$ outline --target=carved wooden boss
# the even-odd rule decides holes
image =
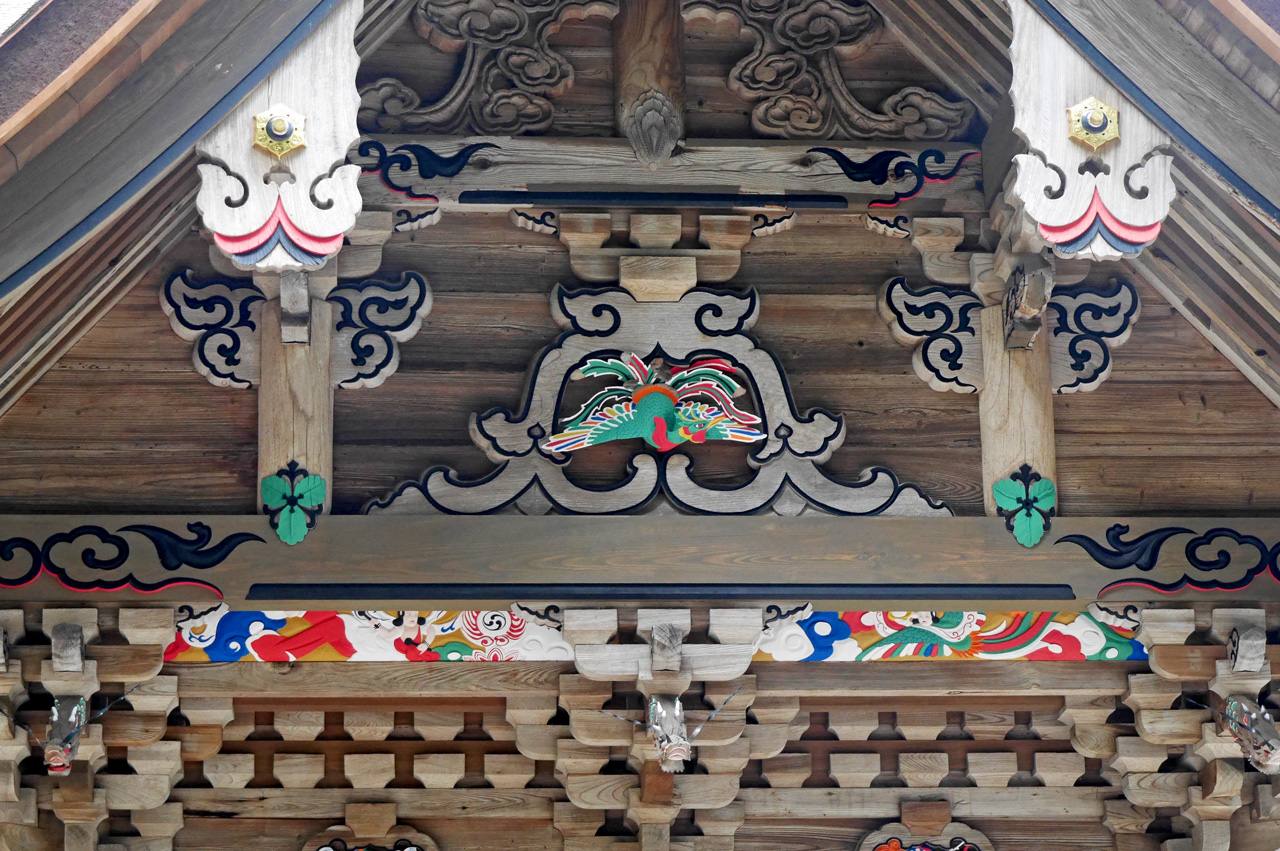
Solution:
[[[882,292],[881,311],[898,341],[915,347],[914,367],[934,389],[980,394],[984,487],[987,513],[1006,516],[1009,527],[1028,547],[1038,541],[1056,509],[1053,395],[1093,390],[1110,374],[1113,348],[1125,343],[1140,308],[1137,293],[1126,280],[1114,280],[1103,286],[1084,284],[1090,261],[1134,258],[1156,239],[1174,196],[1170,156],[1159,152],[1171,144],[1170,138],[1114,87],[1025,0],[1010,0],[1014,31],[1012,46],[1014,131],[1028,151],[1018,155],[989,216],[988,252],[956,250],[965,238],[962,219],[916,219],[912,240],[922,255],[926,275],[941,286],[915,290],[902,279],[889,280]]]

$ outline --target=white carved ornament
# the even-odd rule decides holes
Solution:
[[[199,166],[202,183],[196,202],[206,228],[213,233],[216,246],[243,270],[317,269],[342,247],[343,234],[353,226],[362,204],[357,185],[360,167],[344,164],[348,148],[360,136],[355,122],[360,100],[354,82],[359,59],[354,46],[354,32],[363,11],[361,0],[344,0],[255,90],[197,144],[197,152],[210,161]]]
[[[1027,143],[1029,152],[1014,157],[1015,170],[1006,184],[1006,196],[1032,234],[1032,248],[1050,247],[1059,257],[1110,260],[1136,256],[1156,239],[1175,195],[1170,156],[1160,152],[1171,144],[1171,138],[1106,79],[1025,0],[1009,0],[1015,30],[1011,50],[1014,72],[1012,88],[1016,133]]]

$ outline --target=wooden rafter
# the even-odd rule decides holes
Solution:
[[[116,223],[33,286],[27,288],[0,313],[0,416],[142,279],[155,261],[189,230],[195,219],[195,197],[199,182],[190,164],[178,168]]]
[[[1256,218],[1236,205],[1211,181],[1187,162],[1177,161],[1174,176],[1180,190],[1164,232],[1149,255],[1132,264],[1139,276],[1162,294],[1274,403],[1280,406],[1280,291],[1275,282],[1280,276],[1280,239]]]
[[[973,103],[983,117],[989,122],[997,111],[1000,101],[1009,88],[1011,75],[1007,51],[1011,30],[1008,11],[991,2],[980,2],[977,9],[964,0],[942,3],[919,0],[872,0],[875,6],[904,47],[944,81]]]

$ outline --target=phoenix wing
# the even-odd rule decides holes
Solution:
[[[553,453],[564,453],[614,440],[643,436],[643,425],[637,421],[635,405],[629,401],[602,408],[566,430],[551,436],[542,446],[545,451]]]

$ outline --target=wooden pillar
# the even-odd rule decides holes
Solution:
[[[676,145],[684,137],[684,76],[682,59],[683,23],[678,0],[622,0],[613,24],[615,69],[616,119],[619,133],[629,139],[638,159],[652,170],[660,167],[672,154]]]
[[[330,344],[332,329],[332,306],[322,298],[311,298],[309,343],[284,343],[281,338],[281,302],[273,298],[264,305],[261,322],[261,380],[258,390],[259,421],[258,480],[273,476],[291,461],[332,483],[332,412],[333,390],[330,378]],[[325,512],[331,506],[332,488],[326,489]]]
[[[1028,464],[1045,478],[1056,483],[1056,461],[1049,349],[1046,334],[1030,349],[1010,349],[1006,347],[1003,306],[998,304],[981,310],[981,338],[985,386],[979,396],[982,454],[984,507],[988,516],[997,514],[992,489],[995,483]]]

